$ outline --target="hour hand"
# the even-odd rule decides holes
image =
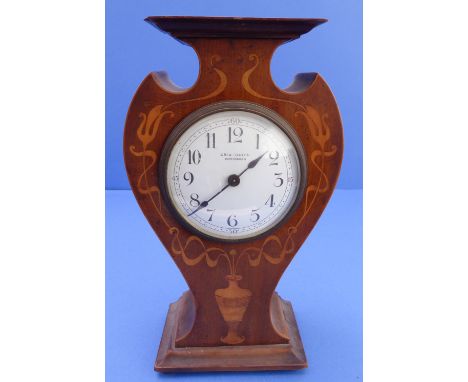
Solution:
[[[268,151],[265,151],[265,152],[255,159],[249,162],[247,166],[238,176],[239,177],[249,169],[251,169],[255,167],[262,158]]]
[[[267,152],[266,150],[265,152],[255,159],[250,162],[249,161],[248,168],[250,169],[254,168],[261,159]]]

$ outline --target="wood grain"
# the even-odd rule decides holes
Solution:
[[[279,344],[291,345],[291,325],[282,309],[272,303],[275,289],[284,271],[318,220],[333,192],[341,165],[343,149],[343,134],[340,116],[333,94],[321,76],[315,73],[300,73],[287,89],[279,89],[270,76],[270,62],[274,51],[281,44],[297,37],[325,21],[321,19],[276,19],[152,17],[147,21],[194,48],[200,60],[199,76],[195,84],[189,90],[174,86],[165,72],[150,73],[141,83],[129,107],[124,134],[124,154],[128,177],[136,198],[144,214],[185,278],[190,289],[190,298],[185,298],[179,305],[180,314],[170,316],[176,321],[166,325],[163,341],[173,337],[173,348],[198,348],[223,349],[228,346],[239,348],[275,349]],[[161,152],[170,133],[185,117],[204,106],[218,102],[240,100],[265,106],[282,116],[294,129],[305,149],[308,160],[306,190],[298,206],[288,219],[268,236],[241,243],[219,242],[200,237],[185,229],[171,213],[161,193],[161,182],[158,167]],[[225,300],[240,304],[237,317],[223,313],[223,297],[239,300]],[[223,361],[220,356],[218,367],[211,362],[208,369],[221,370]],[[278,368],[298,368],[286,366],[280,362]],[[236,272],[232,272],[232,263],[236,263]],[[247,369],[238,364],[236,370]]]

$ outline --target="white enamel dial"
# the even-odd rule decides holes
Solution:
[[[284,131],[270,119],[255,113],[241,110],[228,110],[214,113],[201,118],[186,129],[178,138],[170,149],[165,173],[167,193],[174,207],[185,222],[196,230],[213,238],[225,240],[236,240],[253,238],[269,230],[279,223],[292,208],[298,196],[301,173],[299,158],[295,145]]]

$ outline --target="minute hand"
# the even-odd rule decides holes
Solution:
[[[227,184],[219,191],[209,199],[205,201],[204,201],[193,211],[189,214],[187,215],[190,216],[194,214],[200,210],[208,206],[209,202],[219,195],[220,194],[231,185]]]

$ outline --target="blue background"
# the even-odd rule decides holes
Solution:
[[[195,381],[199,380],[226,381],[303,381],[342,382],[362,380],[362,6],[361,0],[236,0],[232,1],[212,0],[201,1],[177,0],[107,0],[106,11],[106,321],[106,382],[142,382],[160,380]],[[297,72],[320,72],[334,92],[341,111],[345,134],[345,154],[338,187],[316,227],[299,251],[278,285],[278,291],[283,298],[292,301],[309,364],[309,369],[291,372],[217,373],[162,375],[154,372],[153,367],[169,303],[176,301],[187,287],[176,267],[149,226],[129,189],[122,154],[122,138],[126,111],[136,88],[150,71],[167,70],[174,83],[184,87],[190,87],[197,77],[198,65],[195,52],[142,21],[149,15],[255,16],[260,17],[328,17],[328,22],[297,40],[279,47],[273,58],[272,71],[274,79],[280,87],[288,86]]]
[[[362,189],[362,0],[234,0],[230,1],[214,0],[185,1],[179,0],[107,0],[106,13],[106,189],[129,189],[123,160],[122,139],[126,112],[135,90],[149,72],[166,69],[174,83],[187,88],[195,82],[198,70],[198,62],[194,51],[162,33],[143,21],[145,17],[152,15],[252,16],[257,17],[311,17],[328,18],[329,22],[320,26],[297,40],[281,46],[276,52],[272,61],[272,75],[279,87],[287,87],[297,72],[318,72],[325,78],[335,95],[341,112],[345,133],[345,152],[338,188],[353,189]]]

